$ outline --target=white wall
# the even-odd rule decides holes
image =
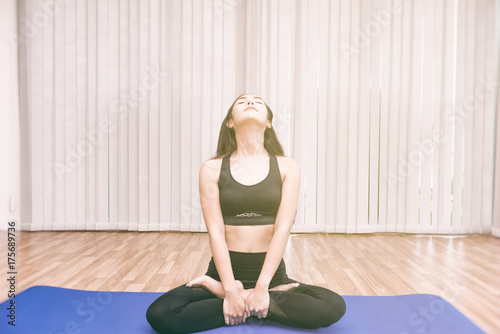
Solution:
[[[0,165],[0,230],[5,230],[9,221],[15,221],[18,225],[20,214],[19,202],[20,200],[20,165],[19,124],[18,81],[18,67],[17,46],[15,42],[15,35],[17,31],[17,12],[15,0],[1,0],[0,23],[0,74],[0,99],[1,103],[0,116],[0,154],[1,158]]]

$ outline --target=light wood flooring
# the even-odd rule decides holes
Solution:
[[[474,236],[458,237],[379,234],[371,235],[309,234],[291,235],[284,257],[289,276],[300,281],[329,288],[343,295],[392,295],[422,293],[441,295],[488,333],[500,333],[500,239],[489,236]],[[159,292],[166,291],[205,273],[211,254],[207,233],[150,232],[17,232],[16,266],[17,276],[16,289],[18,293],[34,285],[46,285],[87,290],[114,291],[138,291]],[[7,233],[0,230],[0,246],[4,255],[4,276],[7,276]],[[7,300],[8,283],[4,278],[0,283],[0,301]]]

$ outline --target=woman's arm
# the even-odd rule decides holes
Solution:
[[[218,177],[221,169],[216,167],[216,162],[212,160],[204,163],[200,169],[199,180],[200,200],[204,218],[208,231],[210,244],[214,261],[216,267],[225,293],[224,304],[224,316],[226,324],[237,324],[246,320],[245,305],[244,299],[240,296],[233,273],[227,245],[225,238],[224,224],[219,200]]]
[[[300,183],[300,167],[294,159],[288,158],[284,158],[284,163],[281,169],[285,171],[285,175],[282,187],[282,196],[275,223],[274,231],[259,278],[254,289],[247,298],[247,312],[260,318],[267,316],[269,305],[269,285],[278,267],[283,255],[289,236],[290,230],[296,215]]]
[[[285,175],[282,188],[282,197],[279,209],[276,217],[274,233],[270,243],[262,270],[255,287],[261,287],[267,290],[283,256],[290,232],[293,223],[296,215],[300,184],[300,166],[293,158],[285,158]]]
[[[225,291],[237,290],[228,252],[225,236],[224,224],[220,206],[219,197],[217,169],[213,161],[206,161],[200,169],[199,182],[200,200],[204,219],[207,227],[211,249],[215,264]]]

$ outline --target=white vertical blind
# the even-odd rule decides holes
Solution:
[[[496,80],[495,43],[495,3],[490,0],[473,1],[309,0],[300,1],[242,0],[134,0],[76,1],[64,3],[54,1],[43,2],[21,1],[20,22],[30,22],[45,14],[46,20],[34,22],[35,31],[20,44],[23,70],[28,74],[22,82],[30,123],[32,230],[164,230],[205,231],[198,195],[198,173],[200,165],[214,154],[221,122],[234,98],[245,92],[262,95],[275,114],[273,125],[288,155],[298,160],[302,168],[301,193],[293,232],[369,233],[374,232],[442,233],[488,233],[492,230]],[[28,27],[21,25],[20,33],[28,34]]]
[[[29,74],[23,85],[29,100],[31,169],[32,177],[31,194],[33,205],[31,230],[176,230],[199,231],[204,230],[198,196],[198,171],[201,163],[213,154],[222,117],[235,96],[236,58],[246,54],[236,48],[235,32],[246,30],[236,28],[237,1],[149,1],[131,0],[85,1],[81,0],[62,4],[56,1],[38,2],[26,1],[20,6],[23,22],[35,23],[35,30],[20,47],[27,60],[24,64]],[[21,32],[27,35],[29,26],[21,26]],[[33,21],[44,15],[43,22]]]
[[[494,176],[495,180],[494,187],[493,214],[493,227],[492,234],[495,236],[500,237],[500,132],[500,109],[499,107],[500,85],[496,87],[496,93],[495,108],[496,116],[495,127],[496,131],[495,160]],[[497,75],[496,77],[498,82],[500,75],[500,6],[495,7],[496,17],[495,27],[496,33],[496,47]]]

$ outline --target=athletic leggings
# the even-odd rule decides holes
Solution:
[[[217,297],[205,288],[199,287],[188,287],[184,284],[163,294],[150,305],[146,314],[147,319],[153,329],[160,333],[192,333],[211,329],[225,325],[223,310],[223,300]],[[270,301],[268,313],[266,318],[289,326],[310,329],[321,327],[327,327],[336,322],[343,316],[346,310],[345,303],[341,296],[330,290],[317,286],[305,284],[299,282],[299,286],[286,291],[269,291]],[[234,277],[242,282],[245,289],[254,288],[265,259],[266,253],[245,253],[229,251]],[[283,258],[269,286],[269,289],[279,285],[297,282],[287,277],[285,265]],[[212,258],[209,264],[206,274],[216,280],[221,281]]]

